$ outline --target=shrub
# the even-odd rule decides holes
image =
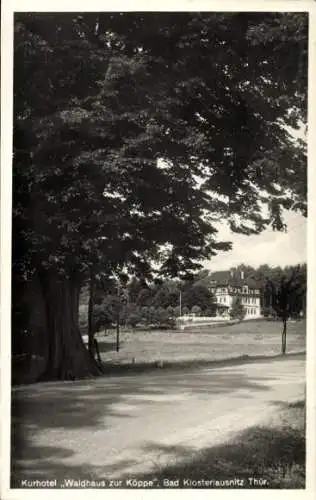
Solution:
[[[195,316],[199,316],[201,313],[201,307],[197,306],[199,305],[194,305],[196,306],[193,306],[191,310],[192,314],[197,315]]]
[[[175,316],[174,315],[174,307],[170,306],[168,306],[167,309],[168,315],[171,317]]]
[[[232,306],[229,313],[231,319],[237,319],[241,320],[244,319],[246,312],[244,307],[242,304],[241,299],[240,297],[236,297],[233,302]]]
[[[131,313],[127,318],[127,324],[133,328],[135,328],[137,325],[141,320],[141,319],[140,315],[135,312],[133,313]]]
[[[275,317],[276,315],[276,314],[273,308],[271,307],[266,307],[262,308],[262,314],[265,318],[270,317]]]
[[[93,317],[94,331],[97,332],[103,328],[107,328],[112,325],[113,319],[112,313],[107,311],[104,304],[100,305],[95,305],[93,313]]]

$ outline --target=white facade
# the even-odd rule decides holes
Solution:
[[[241,302],[245,309],[246,313],[246,318],[257,318],[261,316],[260,295],[260,290],[257,288],[252,288],[245,284],[239,285],[241,286],[228,284],[226,285],[219,285],[212,286],[211,291],[216,299],[216,301],[223,314],[228,316],[234,300],[237,296],[241,298]]]

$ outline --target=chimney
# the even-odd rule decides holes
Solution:
[[[244,280],[244,271],[241,271],[241,280]]]

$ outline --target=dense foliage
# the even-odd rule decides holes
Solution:
[[[17,297],[25,281],[37,277],[45,304],[45,334],[47,338],[47,365],[45,375],[50,378],[71,378],[101,372],[82,345],[78,325],[78,305],[80,288],[87,278],[124,269],[149,279],[156,275],[186,277],[199,269],[201,259],[211,258],[219,249],[229,249],[229,243],[217,241],[214,220],[225,217],[233,230],[249,234],[259,232],[270,224],[277,229],[283,229],[282,208],[294,209],[306,214],[306,150],[303,142],[294,142],[288,127],[297,128],[306,121],[307,56],[307,15],[294,13],[192,13],[17,14],[15,18],[14,121],[13,279]],[[268,206],[268,216],[261,215],[262,202]]]
[[[107,282],[106,288],[100,284],[96,291],[95,298],[96,302],[95,311],[95,331],[115,325],[118,311],[121,326],[167,326],[171,327],[175,325],[174,320],[180,316],[191,314],[205,316],[216,316],[216,301],[210,290],[212,283],[212,271],[202,270],[190,281],[166,280],[161,284],[155,284],[145,285],[142,280],[133,278],[121,289],[119,299],[117,293],[117,284]],[[262,315],[266,317],[285,318],[298,318],[306,315],[307,269],[305,264],[284,267],[276,266],[262,265],[257,268],[243,264],[228,270],[238,276],[243,272],[245,280],[251,279],[260,291],[260,303]],[[232,318],[243,319],[246,314],[240,300],[236,300],[230,312]],[[83,311],[82,318],[83,322],[82,331],[86,334],[87,328],[86,313]],[[82,293],[82,304],[87,303],[89,299],[88,289]],[[285,284],[287,284],[287,292],[285,295]]]

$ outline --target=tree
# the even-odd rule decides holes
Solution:
[[[168,316],[172,318],[174,317],[174,307],[171,305],[167,307]]]
[[[156,312],[156,318],[155,318],[157,326],[164,326],[168,325],[169,321],[169,314],[167,310],[161,307],[159,307]]]
[[[195,284],[185,293],[184,302],[189,308],[195,305],[199,306],[201,310],[205,312],[207,309],[211,308],[215,301],[214,297],[208,288],[205,285]]]
[[[149,306],[152,302],[152,290],[147,286],[146,288],[142,288],[139,293],[137,299],[137,303],[136,301],[137,306],[142,307],[142,308],[145,307]]]
[[[271,306],[277,315],[281,320],[283,324],[281,347],[281,351],[283,355],[286,353],[287,327],[287,321],[292,315],[297,317],[303,308],[304,298],[306,294],[306,274],[304,279],[304,266],[286,267],[284,271],[278,278],[268,280],[267,286],[270,288],[271,298]]]
[[[188,315],[190,311],[188,307],[186,306],[184,306],[182,310],[183,315]]]
[[[179,301],[179,283],[175,280],[165,280],[161,285],[157,285],[152,289],[153,293],[152,304],[156,307],[161,307],[165,308],[169,306],[174,307],[178,305]]]
[[[201,313],[201,307],[197,305],[194,305],[191,310],[192,314],[195,316],[199,316]]]
[[[176,318],[180,316],[181,313],[182,315],[182,311],[180,311],[180,307],[179,306],[175,306],[177,307],[174,307],[174,315]]]
[[[236,297],[233,302],[232,305],[232,306],[229,312],[231,320],[232,319],[234,319],[243,320],[245,316],[246,312],[244,307],[242,304],[241,298],[240,297]]]
[[[78,299],[81,288],[92,272],[119,270],[127,266],[129,272],[152,278],[155,274],[183,277],[200,269],[202,260],[211,258],[220,249],[229,249],[228,242],[218,242],[212,221],[221,217],[229,221],[233,230],[247,234],[260,232],[270,223],[277,229],[283,228],[282,208],[294,208],[306,214],[306,152],[304,143],[294,143],[285,126],[295,127],[306,118],[307,52],[307,15],[294,13],[206,13],[121,13],[53,14],[34,13],[15,15],[14,102],[14,205],[13,214],[14,286],[26,272],[36,274],[41,283],[46,309],[47,355],[46,378],[74,378],[100,374],[102,367],[96,364],[83,345],[78,326]],[[269,217],[261,217],[260,201],[268,203]],[[28,81],[33,85],[19,84]]]
[[[142,322],[147,323],[148,323],[149,313],[149,308],[148,306],[144,306],[140,308],[140,313],[142,321]]]
[[[157,311],[155,307],[154,306],[150,306],[149,308],[148,319],[148,323],[151,324],[155,324],[157,319]]]
[[[135,277],[133,277],[128,285],[128,292],[130,301],[132,304],[136,304],[137,303],[140,292],[143,290],[143,285],[140,280],[139,280]]]

